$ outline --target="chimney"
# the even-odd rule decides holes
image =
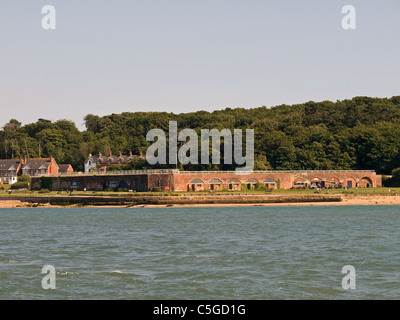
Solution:
[[[120,151],[119,153],[119,157],[122,157],[122,153]]]
[[[142,152],[139,152],[140,157],[142,157]]]
[[[89,154],[89,158],[92,158],[92,154],[90,152]]]
[[[132,151],[129,152],[130,157],[134,156],[133,155]]]
[[[109,157],[112,157],[112,154],[110,150],[109,155]]]
[[[99,157],[102,157],[102,155],[100,151],[99,153]]]

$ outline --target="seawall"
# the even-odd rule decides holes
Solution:
[[[244,194],[228,195],[220,195],[216,194],[210,195],[193,195],[179,195],[175,196],[171,195],[162,196],[156,195],[130,195],[96,196],[22,196],[0,197],[0,201],[14,200],[18,200],[24,203],[37,203],[44,204],[48,203],[52,205],[71,205],[76,204],[102,206],[159,205],[191,205],[214,204],[216,205],[227,204],[231,205],[248,204],[297,203],[328,202],[338,202],[342,201],[341,195],[248,195]]]

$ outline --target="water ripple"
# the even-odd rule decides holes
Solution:
[[[324,207],[271,207],[150,209],[146,208],[122,209],[36,209],[22,209],[17,212],[6,209],[0,210],[0,298],[7,299],[397,299],[400,283],[400,238],[398,234],[400,223],[399,206],[381,206],[357,207],[328,206]],[[56,268],[57,289],[50,291],[41,289],[41,267],[49,264]],[[341,272],[344,265],[352,265],[356,268],[357,290],[347,291],[340,286],[343,276]]]

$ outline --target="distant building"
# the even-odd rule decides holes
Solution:
[[[85,169],[85,173],[88,173],[96,171],[99,172],[106,172],[108,167],[112,165],[126,165],[130,163],[135,159],[145,159],[140,151],[140,156],[136,155],[133,155],[131,151],[129,155],[123,155],[120,152],[119,156],[113,156],[110,152],[110,156],[103,156],[100,152],[98,156],[93,156],[90,153],[88,157],[85,161],[84,165]]]
[[[17,177],[20,172],[22,163],[22,160],[13,159],[7,160],[0,159],[0,184],[13,184],[17,181]]]
[[[32,176],[47,175],[58,174],[59,172],[59,168],[54,158],[50,157],[51,158],[31,158],[24,160],[22,167],[22,174],[26,174]]]
[[[53,177],[52,191],[71,190],[103,191],[109,189],[125,189],[139,192],[158,191],[205,191],[209,192],[218,191],[236,191],[256,189],[262,186],[272,189],[310,189],[323,188],[327,189],[340,188],[351,188],[382,187],[382,176],[371,170],[337,170],[271,171],[264,171],[244,172],[239,175],[234,171],[181,171],[174,169],[163,169],[159,170],[139,170],[123,174],[117,173],[103,173],[80,175],[68,175]],[[32,189],[41,189],[41,179],[35,176],[32,180]],[[240,201],[245,201],[239,197]]]
[[[59,169],[59,174],[66,174],[73,173],[74,171],[74,170],[71,164],[60,164],[58,165]]]
[[[51,158],[44,158],[4,159],[0,159],[0,184],[12,184],[17,182],[17,177],[24,174],[32,176],[49,175],[55,175],[59,173],[59,167],[56,162],[54,158],[50,157]]]

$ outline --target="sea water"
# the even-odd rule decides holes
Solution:
[[[398,299],[400,295],[400,206],[304,206],[282,207],[255,206],[251,207],[165,208],[26,208],[0,209],[0,299],[213,299],[244,299],[248,300],[291,299]],[[55,267],[55,289],[44,289],[42,283],[47,274],[41,272],[43,267],[48,265]],[[348,274],[342,272],[343,266],[353,266],[355,271],[355,289],[344,289],[343,280]]]

